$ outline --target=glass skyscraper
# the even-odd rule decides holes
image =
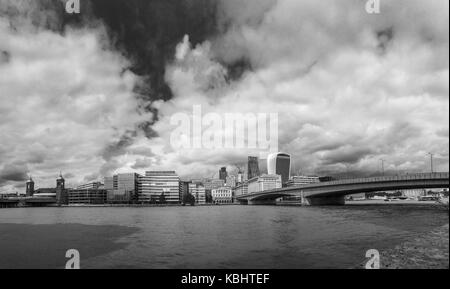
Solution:
[[[276,174],[281,176],[282,183],[283,185],[287,183],[289,181],[290,177],[290,167],[291,157],[289,154],[283,153],[276,153],[268,156],[267,162],[267,166],[268,174],[272,175]]]
[[[222,181],[226,182],[228,175],[226,168],[227,167],[222,167],[219,172],[219,179],[224,180]]]
[[[259,166],[259,162],[258,157],[254,157],[250,156],[248,158],[248,164],[247,179],[249,180],[260,175]]]

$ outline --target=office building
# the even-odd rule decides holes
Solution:
[[[322,176],[324,177],[319,177],[319,181],[322,182],[328,182],[337,180],[336,178],[329,176]]]
[[[181,203],[180,194],[180,179],[175,171],[147,171],[144,176],[140,177],[139,203]]]
[[[248,158],[248,163],[247,178],[248,180],[258,176],[260,175],[259,166],[259,161],[258,157],[254,157],[250,156]]]
[[[226,168],[227,167],[222,167],[219,171],[219,179],[224,180],[222,181],[226,182],[228,175]]]
[[[220,204],[224,204],[231,203],[233,202],[233,198],[232,189],[229,187],[219,187],[221,188],[213,189],[211,192],[213,203]]]
[[[226,178],[226,181],[225,186],[227,186],[233,188],[235,187],[237,183],[236,180],[236,176],[231,175]]]
[[[189,183],[189,194],[191,194],[195,199],[195,203],[198,204],[205,204],[206,202],[206,193],[205,188],[203,185],[194,183]]]
[[[180,191],[179,189],[180,199],[181,203],[185,203],[187,199],[187,197],[189,193],[189,185],[192,183],[188,181],[180,181]]]
[[[224,186],[225,184],[224,180],[218,179],[204,179],[203,182],[204,188],[205,186],[206,202],[208,203],[212,203],[212,190],[215,189],[219,188]]]
[[[204,180],[204,183],[203,181],[206,190],[213,191],[211,190],[216,189],[225,186],[225,181],[221,179],[206,179],[208,180]]]
[[[284,185],[289,181],[290,177],[290,166],[291,158],[289,154],[283,153],[276,153],[268,156],[267,162],[267,166],[268,174],[271,175],[280,175],[281,177],[282,184]]]
[[[76,189],[82,190],[85,189],[83,190],[90,189],[98,189],[104,187],[104,185],[100,182],[93,182],[85,184],[84,184],[77,187]]]
[[[236,197],[242,195],[244,195],[248,193],[248,182],[245,182],[237,184],[235,188],[234,189],[234,196]]]
[[[125,174],[118,174],[111,177],[106,177],[104,187],[107,191],[107,198],[109,203],[126,204],[134,203],[137,201],[137,197],[139,189],[139,175],[135,173],[127,173]]]
[[[282,184],[281,177],[280,175],[271,175],[265,174],[258,177],[256,177],[248,181],[248,190],[247,188],[248,193],[252,193],[259,192],[276,189],[282,188]]]
[[[68,205],[85,204],[106,204],[107,202],[107,190],[103,189],[94,189],[90,188],[92,189],[72,189],[68,190]]]
[[[319,177],[315,176],[294,176],[290,178],[290,180],[286,183],[287,187],[300,186],[317,183],[321,182],[320,181]]]

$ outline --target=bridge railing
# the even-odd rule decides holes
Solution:
[[[294,188],[310,188],[332,186],[339,185],[368,183],[397,181],[420,180],[443,179],[449,179],[449,173],[436,172],[438,173],[423,173],[403,175],[389,176],[385,176],[365,178],[349,179],[318,183],[298,186]],[[243,195],[239,196],[240,197],[248,195],[255,195],[264,193],[272,191],[282,191],[286,190],[288,191],[294,187],[287,187],[289,188],[278,189],[261,192],[256,192]]]
[[[368,183],[388,181],[395,181],[416,180],[439,179],[449,178],[449,173],[421,173],[419,174],[398,175],[394,176],[385,176],[365,178],[348,179],[326,182],[311,184],[305,185],[300,187],[311,187],[329,185],[334,185],[362,183]]]
[[[334,185],[354,183],[366,183],[386,181],[400,181],[407,180],[436,179],[449,178],[449,173],[422,173],[418,174],[411,174],[403,175],[389,176],[385,176],[365,178],[349,179],[333,181],[314,184],[306,186],[318,186],[319,184],[324,185]]]

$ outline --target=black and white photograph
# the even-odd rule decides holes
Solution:
[[[302,274],[300,269],[449,269],[449,0],[0,0],[0,269],[169,269],[157,274],[175,274],[168,279],[180,288],[226,288],[239,285],[266,288],[278,284],[273,270]]]

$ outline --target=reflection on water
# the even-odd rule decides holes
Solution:
[[[345,268],[352,267],[364,260],[366,250],[373,249],[384,250],[449,222],[447,213],[426,206],[412,205],[386,205],[379,206],[303,207],[253,206],[174,207],[160,208],[36,208],[0,210],[0,268],[63,268],[65,263],[65,250],[76,249],[80,251],[82,268],[299,268]]]

